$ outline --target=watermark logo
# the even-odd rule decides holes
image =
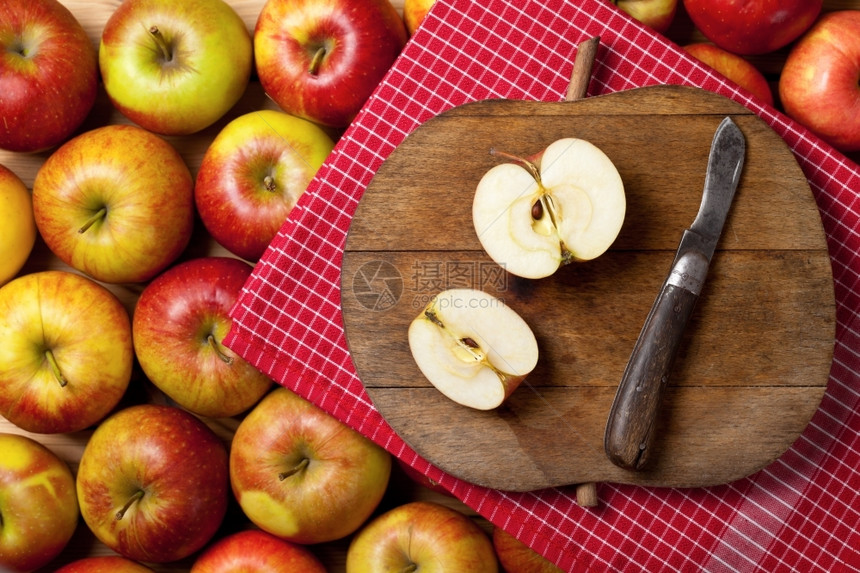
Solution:
[[[403,293],[404,287],[404,280],[398,268],[387,261],[375,260],[363,264],[354,274],[352,284],[352,291],[358,302],[365,308],[369,310],[380,311],[388,310],[398,303]]]

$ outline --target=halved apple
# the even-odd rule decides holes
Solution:
[[[410,324],[408,337],[411,353],[422,373],[445,396],[462,405],[481,410],[490,410],[502,404],[536,366],[539,352],[535,336],[527,323],[502,300],[480,290],[463,288],[446,290],[436,295]]]
[[[473,223],[481,244],[489,256],[512,274],[526,278],[543,278],[551,275],[561,266],[570,262],[591,260],[602,254],[611,246],[621,229],[626,211],[626,200],[623,182],[614,164],[604,152],[588,141],[574,138],[564,138],[554,142],[533,160],[496,152],[512,161],[492,167],[479,181],[473,201]]]

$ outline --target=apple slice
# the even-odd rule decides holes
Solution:
[[[411,353],[422,373],[445,396],[462,405],[481,410],[488,410],[498,407],[519,385],[534,368],[538,359],[538,347],[534,334],[526,322],[500,299],[478,289],[449,289],[436,295],[410,324],[408,337]]]
[[[622,226],[626,210],[626,199],[622,180],[614,164],[598,147],[583,139],[565,138],[553,142],[534,161],[492,151],[513,161],[492,167],[480,180],[473,201],[473,221],[479,240],[489,256],[512,274],[526,278],[543,278],[552,274],[561,266],[570,262],[591,260],[605,252],[614,241]]]

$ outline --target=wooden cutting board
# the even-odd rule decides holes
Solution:
[[[475,484],[502,490],[525,491],[560,485],[605,482],[681,487],[722,484],[749,475],[778,458],[799,436],[818,407],[829,378],[835,331],[835,307],[831,266],[820,216],[806,179],[784,141],[748,109],[721,96],[686,86],[655,86],[572,102],[480,101],[451,109],[419,126],[383,163],[363,196],[351,224],[343,260],[342,302],[345,331],[358,375],[383,417],[414,450],[444,471]],[[484,254],[471,223],[471,202],[478,179],[499,160],[488,152],[492,148],[527,157],[557,139],[572,136],[592,141],[614,161],[624,181],[628,204],[624,227],[611,249],[597,260],[565,266],[551,278],[527,281],[505,273]],[[684,339],[667,389],[649,465],[638,473],[615,467],[603,453],[603,433],[613,397],[640,329],[669,268],[683,230],[691,224],[700,204],[709,148],[718,123],[730,115],[746,136],[747,156],[742,178],[703,292]],[[481,288],[503,299],[533,327],[541,352],[537,368],[501,408],[485,412],[459,406],[434,389],[415,366],[407,342],[407,326],[432,296],[444,288],[463,287]]]

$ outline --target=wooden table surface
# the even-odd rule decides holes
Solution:
[[[195,175],[209,141],[230,118],[250,111],[275,107],[256,83],[252,83],[243,98],[225,118],[200,133],[179,138],[168,138],[178,149]],[[395,464],[388,493],[380,506],[381,510],[415,499],[433,500],[455,508],[470,516],[489,533],[492,527],[488,522],[458,500],[420,486],[408,478]],[[31,436],[49,447],[68,463],[74,472],[92,430],[68,434],[46,435],[28,434],[0,417],[0,432],[18,433]],[[79,19],[97,47],[102,25],[122,0],[61,0]],[[77,531],[65,552],[42,571],[52,571],[61,565],[85,556],[111,554],[110,550],[96,540],[82,520]],[[31,188],[37,170],[47,157],[47,153],[24,155],[0,150],[0,163],[11,169]],[[331,573],[345,571],[345,557],[348,540],[342,540],[312,547]],[[124,404],[146,401],[164,401],[163,397],[144,378],[140,372],[136,372]],[[109,123],[128,123],[125,119],[110,108],[103,90],[93,112],[84,126],[90,128]],[[683,44],[703,39],[681,9],[667,36],[678,43]],[[22,273],[64,267],[48,250],[42,242],[38,241],[33,253]],[[751,59],[767,76],[775,90],[779,72],[787,54],[786,49],[778,52]],[[228,254],[199,228],[185,257]],[[229,0],[251,30],[264,0]],[[249,527],[249,523],[234,502],[219,535]],[[209,420],[209,424],[228,444],[240,419],[236,418]],[[109,286],[131,311],[142,286]],[[824,0],[824,10],[860,9],[860,0]],[[159,572],[188,571],[192,559],[152,567]],[[392,0],[395,7],[402,11],[403,0]]]

